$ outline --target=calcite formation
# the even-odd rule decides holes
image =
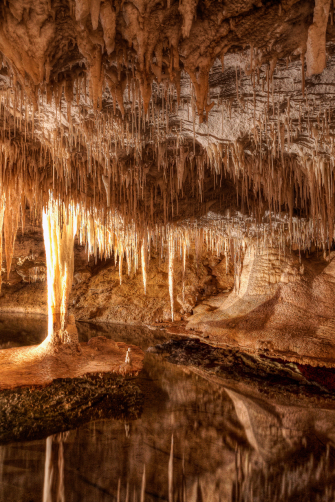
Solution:
[[[332,295],[331,272],[322,271],[317,257],[305,265],[304,256],[315,253],[331,269],[334,228],[334,120],[333,91],[335,30],[333,26],[334,6],[330,0],[235,1],[193,0],[174,1],[64,0],[9,0],[0,6],[0,147],[0,226],[3,233],[8,282],[18,233],[24,230],[27,211],[33,225],[44,225],[48,290],[49,339],[76,344],[76,332],[67,321],[75,264],[74,239],[98,262],[112,259],[118,268],[120,285],[141,270],[144,295],[150,295],[150,268],[153,255],[167,264],[166,283],[171,321],[185,313],[185,279],[190,263],[213,262],[212,270],[221,262],[234,277],[234,292],[214,316],[216,335],[239,345],[313,358],[333,363],[333,339],[328,329],[326,339],[316,325],[325,316],[330,327],[334,314],[323,294]],[[265,297],[267,302],[300,287],[304,290],[303,304],[308,311],[314,294],[322,296],[322,306],[308,335],[312,341],[302,340],[298,314],[293,316],[290,334],[284,336],[279,305],[261,334],[250,326],[235,336],[226,333],[226,317],[256,315]],[[197,314],[188,326],[214,333],[211,317],[200,321]],[[107,307],[107,298],[94,300],[96,312]],[[43,274],[37,263],[29,278]],[[300,341],[293,342],[295,332]]]

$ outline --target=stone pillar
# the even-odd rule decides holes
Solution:
[[[65,206],[56,201],[50,199],[48,206],[43,212],[43,231],[46,255],[47,275],[48,299],[48,338],[51,343],[77,343],[78,339],[74,318],[68,316],[68,305],[70,292],[72,287],[74,268],[74,241],[77,225],[77,216],[73,208]]]

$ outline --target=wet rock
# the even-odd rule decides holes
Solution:
[[[24,440],[29,440],[46,437],[57,432],[66,431],[77,427],[92,420],[107,418],[130,420],[136,419],[142,414],[143,395],[139,389],[132,381],[116,376],[108,374],[96,374],[78,378],[59,379],[54,381],[50,385],[40,388],[28,387],[20,389],[6,390],[0,392],[0,443]]]
[[[296,399],[312,404],[318,402],[323,403],[327,402],[330,407],[335,407],[335,369],[314,368],[307,365],[301,365],[273,359],[263,356],[259,357],[236,349],[214,347],[197,339],[176,339],[157,345],[150,350],[158,354],[162,354],[166,360],[172,363],[201,371],[201,375],[209,378],[214,375],[233,388],[238,389],[241,384],[245,393],[247,387],[250,393],[260,396],[264,395],[287,403],[294,403]]]

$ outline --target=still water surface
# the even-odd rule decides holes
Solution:
[[[195,374],[192,369],[170,364],[161,356],[147,351],[145,358],[144,369],[136,381],[145,395],[143,415],[134,422],[107,420],[91,422],[75,430],[50,436],[46,439],[0,445],[0,502],[119,502],[166,501],[170,502],[279,501],[335,501],[335,411],[305,407],[278,405],[274,402],[260,401],[233,391],[218,381],[214,382]],[[0,316],[0,344],[2,348],[40,343],[46,331],[46,321],[42,318]],[[139,345],[144,350],[166,340],[167,336],[160,330],[153,331],[146,328],[81,324],[79,328],[82,341],[101,334],[115,340]]]

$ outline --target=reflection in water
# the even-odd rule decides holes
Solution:
[[[144,502],[145,498],[146,480],[145,466],[144,466],[142,479],[141,494],[141,502]],[[119,486],[118,495],[120,492],[121,484],[119,482]]]
[[[171,446],[169,462],[168,469],[168,486],[169,502],[173,502],[173,436],[172,434],[171,441]]]
[[[210,380],[195,374],[191,369],[170,364],[157,354],[147,353],[143,371],[137,381],[145,395],[144,412],[138,420],[124,422],[107,419],[89,423],[67,433],[50,436],[45,440],[7,444],[0,447],[0,501],[13,502],[150,502],[158,501],[177,502],[264,502],[335,501],[335,405],[319,408],[314,402],[290,405],[267,398],[265,393],[262,398],[238,391],[219,379]],[[99,327],[94,330],[89,324],[81,327],[81,337],[86,338],[100,334],[147,348],[164,340],[163,332],[134,327]]]
[[[49,436],[46,440],[46,447],[45,464],[44,479],[43,498],[43,502],[51,502],[51,496],[52,482],[53,474],[52,457],[51,459],[52,453],[52,436]]]
[[[54,500],[57,502],[65,502],[64,481],[64,452],[63,443],[66,439],[68,433],[60,433],[55,435],[49,436],[46,440],[45,460],[43,494],[43,502],[53,502]],[[58,445],[57,464],[57,472],[54,468],[53,461],[53,445]],[[56,489],[53,489],[54,473],[55,471]],[[53,497],[53,492],[57,493],[55,497]]]

